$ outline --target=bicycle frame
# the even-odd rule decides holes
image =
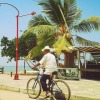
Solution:
[[[33,83],[32,89],[34,89],[35,88],[37,84],[37,80],[36,79],[34,85]]]
[[[55,84],[61,93],[62,91],[54,80],[52,78],[52,81],[51,86],[52,84],[51,89]]]
[[[42,89],[40,80],[42,75],[43,75],[43,71],[41,75],[41,72],[42,70],[39,71],[39,67],[38,69],[39,73],[37,75],[35,79],[34,78],[31,78],[28,82],[27,87],[27,92],[29,96],[29,97],[34,98],[35,98],[35,99],[39,97],[41,93],[41,89]],[[67,87],[68,93],[68,100],[70,99],[70,96],[71,94],[69,86],[66,84],[64,84],[66,83],[60,80],[54,80],[53,77],[55,74],[52,74],[51,76],[51,80],[49,81],[47,85],[50,87],[50,91],[52,95],[52,98],[53,96],[54,100],[56,100],[55,97],[55,93],[63,93],[63,91],[60,87],[58,83],[57,85],[57,82],[61,82]],[[34,80],[34,83],[32,83],[32,85],[31,89],[35,90],[35,87],[36,89],[39,85],[39,91],[37,95],[35,96],[37,97],[32,97],[30,93],[28,91],[28,85],[31,80],[32,79]],[[32,69],[28,62],[27,63],[31,69]],[[59,73],[58,71],[57,74]],[[31,63],[32,63],[32,62],[31,61]],[[33,65],[34,65],[34,64],[33,63]],[[61,73],[60,72],[60,74],[61,74]],[[51,82],[50,83],[50,81],[51,81]],[[55,87],[57,88],[54,88]],[[29,89],[29,91],[30,91],[30,90]],[[35,91],[34,92],[35,94]]]
[[[62,92],[62,91],[57,84],[53,79],[52,77],[51,79],[51,84],[50,89],[51,87],[50,91],[51,90],[53,85],[56,85],[60,92]],[[35,79],[35,83],[33,84],[37,85],[36,81],[40,81],[40,76],[42,76],[42,75],[38,73],[36,78]]]

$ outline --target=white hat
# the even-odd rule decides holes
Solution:
[[[45,46],[42,50],[42,52],[47,49],[47,50],[51,50],[52,49],[48,46]]]

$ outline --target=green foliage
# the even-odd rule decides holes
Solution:
[[[28,52],[35,46],[36,46],[37,39],[35,34],[31,32],[29,34],[25,35],[24,36],[25,33],[20,37],[19,42],[19,55],[22,57],[27,56]]]
[[[81,16],[81,12],[80,14],[81,11],[77,8],[76,4],[76,0],[42,0],[44,1],[40,0],[42,1],[38,4],[41,5],[43,8],[43,10],[48,10],[48,12],[45,12],[48,18],[54,23],[61,26],[61,25],[65,25],[65,23],[63,17],[59,8],[59,5],[63,13],[65,18],[68,25],[68,26],[72,26],[73,22],[74,24],[76,20],[77,21]]]
[[[31,21],[29,23],[29,28],[39,25],[42,25],[40,24],[45,25],[51,25],[51,23],[46,19],[48,18],[41,16],[43,15],[36,15],[38,16],[33,17]]]
[[[71,53],[73,49],[70,48],[68,48],[73,46],[66,40],[66,35],[64,34],[57,42],[52,45],[54,46],[52,47],[57,48],[56,51],[58,54],[58,56],[61,52],[62,51],[66,51]]]
[[[19,59],[21,59],[21,57],[24,57],[29,54],[28,53],[35,45],[36,47],[36,40],[37,42],[36,35],[34,33],[30,33],[26,35],[23,34],[19,39],[19,48],[17,49],[19,49],[18,53],[19,51],[18,57],[19,55]],[[9,57],[8,62],[12,60],[13,58],[15,61],[16,53],[16,43],[15,39],[10,40],[9,41],[7,37],[3,37],[1,40],[1,46],[2,48],[1,53],[2,57],[7,56],[5,57]]]
[[[88,19],[81,21],[81,22],[79,21],[81,17],[81,11],[76,5],[76,0],[41,0],[41,2],[39,2],[39,5],[43,7],[43,12],[45,13],[46,17],[45,17],[41,15],[34,16],[30,22],[29,23],[29,28],[27,32],[24,34],[27,34],[31,32],[33,32],[37,34],[37,39],[38,39],[36,47],[31,50],[28,55],[27,58],[32,58],[37,56],[41,54],[41,49],[46,45],[53,46],[53,42],[54,43],[54,47],[56,47],[58,51],[58,53],[60,53],[62,49],[68,51],[66,52],[70,52],[72,48],[71,48],[73,43],[72,42],[73,39],[70,39],[68,40],[64,38],[66,33],[70,33],[74,31],[77,32],[90,32],[94,30],[97,31],[100,29],[100,17],[94,17],[96,16],[91,17]],[[77,37],[76,40],[79,44],[84,44],[85,46],[87,42],[90,45],[97,45],[98,43],[86,40],[86,39],[81,38]],[[53,37],[55,33],[60,33],[59,35],[63,38],[56,38],[56,39]],[[64,32],[59,28],[65,28],[65,30]],[[68,48],[69,46],[70,48],[70,49]]]
[[[100,45],[98,42],[88,40],[78,36],[76,38],[77,43],[83,46],[95,46]]]
[[[5,50],[7,49],[9,42],[8,44],[9,41],[7,37],[3,37],[1,40],[1,46],[4,46],[3,50],[4,51],[0,53],[3,55],[8,52]]]
[[[37,34],[38,35],[45,34],[43,35],[48,34],[49,36],[49,33],[52,34],[50,33],[54,34],[58,28],[57,26],[49,25],[39,25],[35,26],[31,28],[28,29],[24,34],[24,36],[30,34],[28,33],[33,32]]]
[[[7,60],[10,61],[12,61],[10,60],[14,58],[15,60],[15,52],[14,54],[15,50],[15,39],[11,40],[8,40],[8,38],[3,36],[3,38],[1,40],[1,48],[2,46],[1,54],[4,58],[4,56],[9,57],[11,57]]]
[[[91,17],[88,19],[84,20],[78,24],[79,25],[74,26],[75,31],[78,32],[90,32],[94,30],[99,31],[100,29],[100,17]]]
[[[33,48],[29,53],[26,59],[28,59],[37,57],[42,54],[42,51],[41,50],[47,45],[51,46],[51,48],[53,44],[57,41],[54,36],[54,34],[56,31],[57,27],[56,26],[54,27],[55,26],[45,25],[38,25],[40,26],[36,26],[34,27],[29,29],[24,35],[29,34],[29,32],[37,32],[38,33],[37,36],[37,43],[36,47]]]

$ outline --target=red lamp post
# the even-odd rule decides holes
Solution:
[[[27,16],[28,15],[33,15],[37,13],[33,12],[29,14],[19,16],[19,11],[16,7],[11,4],[7,3],[0,3],[1,6],[2,4],[7,5],[13,7],[15,10],[16,8],[17,13],[16,18],[16,72],[14,78],[16,80],[20,79],[19,78],[18,71],[18,37],[19,23],[19,17]]]
[[[19,17],[28,16],[29,15],[33,15],[37,13],[33,12],[32,13],[19,16],[18,14],[16,17],[16,73],[14,79],[17,80],[19,79],[18,70],[18,37],[19,25]]]

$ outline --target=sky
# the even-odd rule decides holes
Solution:
[[[9,37],[7,38],[12,39],[16,37],[16,18],[17,12],[13,7],[6,5],[0,5],[0,41],[3,36]],[[5,2],[13,5],[18,8],[18,9],[20,13],[20,15],[28,14],[32,12],[33,11],[37,13],[35,14],[39,14],[42,13],[42,8],[38,5],[38,1],[40,0],[0,0],[0,3],[4,3]],[[99,5],[100,7],[100,0],[77,0],[76,5],[77,3],[77,6],[81,9],[82,13],[82,19],[80,20],[86,19],[92,16],[100,16]],[[28,22],[31,20],[32,16],[27,16],[23,17],[20,17],[19,19],[19,38],[22,34],[22,32],[20,32],[20,30],[24,31],[25,30],[28,28]],[[92,31],[94,32],[88,33],[84,33],[86,34],[80,33],[76,35],[78,35],[84,38],[95,41],[100,42],[100,31],[98,32]],[[5,63],[7,62],[7,58],[5,57],[1,57],[1,54],[0,57],[0,66],[8,66],[15,65],[15,62],[13,61],[9,63]],[[23,65],[23,61],[19,61],[19,65]],[[75,34],[77,33],[73,33]]]

